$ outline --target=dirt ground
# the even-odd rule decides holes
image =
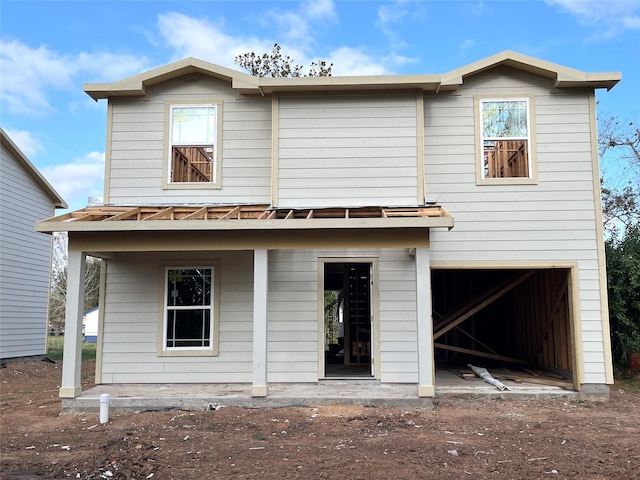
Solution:
[[[62,366],[41,361],[11,363],[0,371],[0,429],[1,479],[163,479],[346,479],[529,479],[562,478],[623,480],[640,478],[640,393],[616,384],[608,403],[584,403],[564,399],[537,401],[509,400],[439,400],[433,408],[417,410],[347,406],[302,406],[286,408],[249,409],[224,406],[216,411],[111,412],[109,423],[101,426],[98,414],[60,414],[58,391]],[[84,389],[92,386],[93,361],[83,363]]]

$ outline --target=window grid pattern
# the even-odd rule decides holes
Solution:
[[[214,271],[213,267],[188,267],[184,268],[166,268],[165,306],[165,349],[211,349],[213,344],[213,281]]]

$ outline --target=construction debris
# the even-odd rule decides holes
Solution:
[[[486,382],[495,386],[501,391],[510,390],[503,383],[496,379],[492,377],[486,368],[478,367],[469,364],[467,365],[478,377],[482,378]]]

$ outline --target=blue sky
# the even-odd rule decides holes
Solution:
[[[443,73],[508,49],[580,70],[591,72],[622,71],[622,82],[609,92],[598,91],[599,112],[637,119],[640,109],[640,1],[606,0],[491,1],[369,1],[325,0],[272,2],[268,1],[24,1],[0,0],[0,124],[73,209],[84,207],[89,196],[102,196],[106,123],[106,101],[95,102],[83,92],[83,83],[114,81],[189,56],[237,69],[234,56],[248,51],[269,52],[276,41],[296,62],[307,66],[312,60],[325,59],[334,63],[334,75]]]

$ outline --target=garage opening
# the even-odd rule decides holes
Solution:
[[[573,344],[570,269],[501,269],[445,269],[432,271],[434,339],[436,368],[450,370],[464,376],[468,364],[491,368],[493,377],[570,387],[574,387],[574,353]]]

